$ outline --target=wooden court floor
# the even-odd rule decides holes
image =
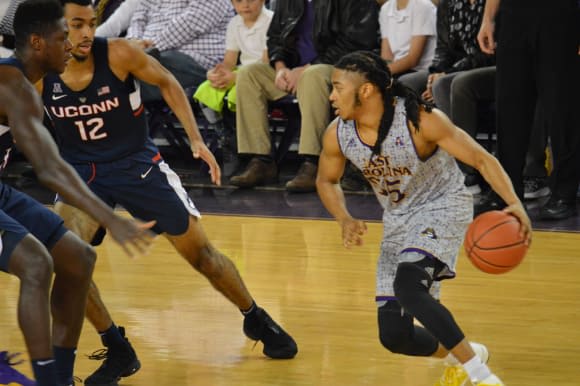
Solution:
[[[266,359],[261,353],[261,343],[255,347],[241,333],[242,316],[199,275],[181,260],[164,239],[158,239],[150,255],[134,260],[127,259],[110,241],[98,248],[99,258],[95,278],[117,324],[125,326],[142,362],[141,372],[120,382],[126,386],[335,385],[373,385],[414,386],[433,385],[444,368],[438,360],[397,356],[382,349],[377,338],[374,296],[374,271],[381,231],[381,224],[370,223],[365,246],[347,251],[341,246],[337,223],[323,220],[297,220],[251,217],[204,216],[203,223],[214,244],[234,260],[256,300],[296,338],[300,352],[294,360],[280,361]],[[443,298],[470,339],[487,344],[491,352],[490,366],[511,386],[580,385],[580,279],[580,234],[537,232],[526,260],[513,272],[499,276],[486,275],[475,270],[462,253],[458,266],[458,278],[444,285]],[[23,342],[16,323],[17,280],[7,275],[0,275],[0,349],[23,350]],[[87,322],[81,338],[75,374],[84,379],[99,364],[84,357],[99,346],[99,338]],[[30,375],[28,364],[18,368]]]

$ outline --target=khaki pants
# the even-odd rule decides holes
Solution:
[[[269,155],[271,151],[271,140],[267,115],[268,101],[277,100],[289,94],[276,88],[274,83],[276,72],[269,64],[261,63],[256,63],[240,67],[237,77],[237,104],[236,117],[238,152],[248,154]],[[308,67],[303,73],[298,83],[297,90],[297,98],[301,114],[301,130],[299,146],[299,153],[307,155],[319,155],[321,151],[323,134],[330,120],[330,107],[328,98],[331,90],[331,77],[333,66],[324,64],[316,64]]]

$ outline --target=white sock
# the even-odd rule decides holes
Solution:
[[[443,358],[445,365],[450,366],[455,366],[459,364],[458,360],[455,357],[450,351],[447,356],[444,358]]]
[[[481,362],[481,360],[476,354],[473,358],[463,364],[463,368],[467,373],[472,382],[475,383],[484,379],[490,376],[491,372],[487,365]]]

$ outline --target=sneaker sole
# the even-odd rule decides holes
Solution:
[[[128,369],[124,371],[121,375],[121,377],[125,378],[131,376],[140,370],[141,366],[141,364],[139,360],[137,358],[128,368]]]
[[[277,350],[271,350],[267,349],[264,345],[263,354],[265,355],[272,359],[291,359],[295,357],[297,353],[297,349]]]

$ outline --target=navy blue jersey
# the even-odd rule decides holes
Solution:
[[[49,75],[44,78],[43,89],[43,99],[45,108],[52,125],[52,132],[59,147],[62,157],[71,164],[78,164],[90,162],[109,162],[121,159],[149,147],[154,147],[149,135],[138,83],[131,74],[122,82],[110,69],[108,61],[108,41],[102,38],[95,38],[92,49],[94,60],[94,75],[88,86],[83,91],[73,91],[63,82],[59,75]]]
[[[2,121],[0,119],[0,173],[4,170],[8,163],[9,157],[14,145],[14,143],[8,124],[2,124]],[[13,66],[18,68],[23,72],[23,65],[18,59],[14,58],[0,58],[0,66],[5,65]]]

